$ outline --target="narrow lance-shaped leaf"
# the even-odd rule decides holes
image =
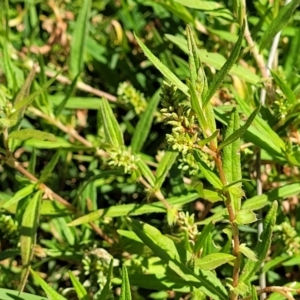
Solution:
[[[47,283],[34,271],[31,269],[30,268],[30,273],[31,273],[33,277],[36,281],[42,288],[47,295],[48,299],[63,300],[67,300],[65,297],[61,296],[61,294],[57,292]]]
[[[222,189],[223,186],[221,181],[213,171],[207,166],[205,162],[203,162],[199,153],[198,150],[196,150],[194,151],[195,155],[194,156],[202,173],[207,180],[216,188],[218,189]]]
[[[155,112],[160,99],[160,90],[158,90],[153,96],[150,101],[145,111],[139,120],[136,126],[131,142],[131,146],[133,153],[139,153],[141,150],[147,138],[150,131],[154,116],[154,112]]]
[[[247,120],[244,125],[234,132],[219,145],[218,149],[219,151],[226,146],[234,142],[240,138],[245,133],[252,123],[254,119],[258,113],[261,107],[260,105],[259,107],[254,110]]]
[[[209,270],[213,270],[222,265],[229,262],[234,260],[236,258],[233,255],[224,253],[213,253],[207,255],[203,258],[199,258],[195,259],[195,265],[199,267],[200,269]]]
[[[52,78],[42,86],[39,89],[28,96],[19,101],[17,102],[19,103],[15,103],[14,107],[16,111],[18,111],[28,105],[32,103],[35,99],[37,97],[42,93],[55,81],[57,76],[62,72],[60,71]]]
[[[120,300],[131,300],[131,293],[129,279],[127,270],[125,265],[123,263],[122,270],[122,282],[121,293]]]
[[[155,183],[156,180],[154,175],[153,174],[153,173],[146,163],[141,159],[136,163],[138,168],[138,169],[141,174],[147,181],[150,185],[152,187],[154,187]]]
[[[21,256],[23,269],[21,275],[20,285],[19,290],[23,291],[28,276],[29,270],[29,265],[33,256],[34,247],[36,242],[36,236],[38,224],[39,222],[40,210],[42,191],[37,191],[30,200],[28,198],[28,204],[23,215],[22,220],[20,233],[21,233],[20,239],[21,249]]]
[[[193,33],[189,25],[188,27],[187,25],[186,30],[187,34],[187,38],[189,54],[189,61],[190,77],[191,83],[195,89],[195,85],[197,80],[198,75],[198,71],[200,67],[200,62],[198,57],[197,50],[198,50],[194,39]]]
[[[240,52],[241,46],[243,40],[245,27],[245,23],[244,22],[241,28],[240,32],[239,37],[229,57],[226,62],[221,69],[216,75],[213,80],[213,81],[209,87],[208,91],[204,97],[203,102],[203,106],[205,107],[219,87],[230,70],[234,64],[238,57]]]
[[[155,56],[152,53],[138,37],[134,34],[136,40],[143,51],[144,53],[148,58],[154,65],[169,81],[180,89],[184,94],[188,95],[188,87],[174,74]]]
[[[177,156],[178,156],[178,152],[172,151],[166,151],[165,155],[163,157],[159,163],[157,168],[156,175],[156,180],[155,187],[159,190],[165,180],[166,176],[176,160]]]
[[[258,271],[265,259],[271,244],[273,230],[275,225],[277,211],[278,205],[277,201],[274,201],[264,221],[264,229],[255,248],[255,252],[257,253],[258,257],[257,261],[248,260],[245,265],[240,278],[240,282],[246,282],[250,280],[254,274]]]
[[[109,266],[109,267],[106,278],[106,282],[102,290],[100,295],[99,300],[104,300],[108,299],[108,298],[110,291],[111,280],[112,276],[113,266],[113,259],[111,259]]]
[[[56,139],[54,135],[50,133],[34,129],[23,129],[19,130],[16,130],[9,134],[8,138],[18,139],[23,141],[26,140],[33,138],[40,140],[46,140],[54,142],[56,141]]]
[[[276,34],[283,29],[284,26],[288,23],[290,19],[300,2],[300,0],[294,0],[280,9],[278,14],[276,18],[272,20],[271,24],[268,26],[261,39],[260,44],[260,51],[261,51],[269,45],[273,39]]]
[[[72,282],[73,287],[74,287],[78,298],[80,299],[78,300],[89,300],[90,298],[85,288],[84,287],[77,278],[73,275],[72,271],[69,271],[69,275]]]
[[[200,141],[198,143],[199,146],[203,146],[207,144],[214,139],[218,137],[219,133],[219,130],[216,130],[211,136]]]
[[[60,148],[52,157],[48,164],[47,164],[41,172],[41,175],[38,181],[38,184],[40,184],[46,181],[49,176],[51,176],[52,173],[59,159],[61,150]]]
[[[108,102],[105,98],[102,98],[102,100],[100,104],[100,112],[99,110],[101,120],[101,124],[103,127],[104,131],[105,139],[108,144],[112,146],[116,149],[121,149],[124,144],[122,132],[118,123]]]
[[[223,167],[227,183],[232,183],[230,182],[238,181],[242,179],[241,171],[240,150],[240,138],[237,138],[236,140],[224,147],[223,152]],[[225,135],[225,140],[231,136],[235,132],[240,128],[240,121],[238,113],[235,109],[231,115]],[[234,195],[231,195],[232,202],[234,211],[238,211],[241,206],[241,198]]]
[[[211,232],[214,227],[213,223],[211,222],[207,224],[206,224],[203,229],[201,233],[197,238],[196,242],[195,243],[194,250],[194,254],[196,254],[200,251],[204,244],[206,238],[209,232]]]
[[[84,54],[89,28],[89,17],[91,5],[91,0],[84,0],[82,7],[79,12],[79,13],[72,36],[71,46],[70,59],[70,70],[72,78],[75,78],[75,76],[79,75],[82,69],[83,65]]]

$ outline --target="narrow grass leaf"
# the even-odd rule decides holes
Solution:
[[[196,258],[195,261],[195,265],[201,269],[208,270],[213,270],[222,265],[229,262],[234,260],[235,258],[235,256],[230,254],[222,253],[213,253],[207,255],[203,258]]]
[[[122,282],[121,291],[120,300],[131,300],[131,293],[129,279],[127,270],[125,265],[123,263],[122,270]]]
[[[44,141],[45,140],[49,141],[56,142],[56,139],[54,135],[50,133],[34,129],[23,129],[19,130],[16,130],[9,134],[8,138],[18,139],[23,141],[26,140],[33,138]]]
[[[245,133],[252,123],[259,111],[261,106],[260,106],[254,110],[245,123],[245,124],[235,131],[229,136],[219,145],[218,149],[219,151],[226,146],[234,142],[240,138]]]
[[[114,206],[112,206],[106,209],[100,209],[84,216],[78,218],[68,224],[70,226],[76,226],[90,222],[92,222],[104,217],[109,217],[114,218],[112,217],[131,216],[135,216],[152,213],[166,213],[166,209],[161,201],[157,201],[150,204],[129,204]],[[199,198],[198,193],[190,193],[181,197],[177,197],[167,198],[166,201],[172,206],[181,206],[191,202]],[[211,193],[207,192],[208,196],[209,197]],[[206,190],[204,190],[204,197],[206,193]]]
[[[194,156],[197,162],[199,168],[204,176],[214,187],[218,189],[222,189],[223,186],[221,181],[213,171],[209,168],[205,162],[203,162],[199,153],[198,150],[195,150],[194,153],[195,154]]]
[[[75,25],[74,31],[73,31],[71,44],[70,61],[70,69],[71,77],[74,78],[82,71],[85,53],[86,41],[88,35],[89,27],[89,18],[91,6],[91,0],[84,0],[77,19]]]
[[[256,288],[253,284],[251,287],[251,290],[252,300],[258,300],[258,298]]]
[[[203,106],[205,107],[217,90],[236,61],[239,55],[243,39],[244,38],[245,22],[244,22],[240,30],[239,38],[238,39],[229,57],[226,62],[221,69],[214,77],[213,81],[209,87],[209,88],[203,99]]]
[[[80,282],[73,274],[70,270],[69,273],[68,271],[69,275],[72,282],[73,287],[75,288],[76,294],[79,300],[89,300],[90,298],[86,290],[82,284]]]
[[[204,226],[203,231],[202,229],[200,236],[199,234],[195,243],[194,250],[193,249],[194,254],[196,254],[200,251],[203,246],[207,236],[209,232],[211,232],[213,230],[214,226],[212,222],[210,222]]]
[[[0,207],[5,209],[15,204],[29,195],[33,192],[36,186],[36,184],[27,184],[26,186],[15,193],[15,195],[8,200],[4,202],[5,203],[1,206],[0,204]]]
[[[288,4],[281,7],[278,14],[275,19],[273,19],[271,23],[267,28],[262,37],[260,43],[260,52],[264,49],[270,44],[274,37],[278,32],[282,30],[282,29],[289,21],[300,2],[300,0],[293,0]]]
[[[61,296],[61,294],[57,292],[47,283],[34,271],[31,269],[30,268],[30,273],[31,273],[34,279],[41,287],[47,295],[47,296],[49,299],[62,300],[67,300],[65,297]]]
[[[16,291],[9,289],[0,288],[0,299],[3,300],[49,300],[49,299],[44,297],[31,294],[27,293],[21,293],[18,291]]]
[[[247,260],[247,261],[241,274],[240,282],[246,282],[250,281],[254,274],[256,274],[259,269],[264,261],[267,255],[272,239],[272,235],[275,224],[277,212],[278,205],[277,201],[274,201],[264,221],[264,228],[262,233],[259,238],[259,240],[255,248],[255,252],[257,253],[258,257],[258,261]]]
[[[74,92],[75,88],[76,88],[77,80],[79,76],[79,74],[78,73],[72,81],[70,85],[66,94],[63,99],[60,103],[58,107],[56,108],[55,113],[56,116],[59,116],[62,111],[65,107],[70,98]]]
[[[21,275],[19,290],[23,291],[26,283],[29,271],[30,265],[33,255],[34,251],[34,247],[36,243],[36,237],[39,220],[40,214],[41,199],[42,195],[42,191],[38,190],[28,201],[28,204],[23,214],[22,219],[20,233],[21,255],[22,264],[23,268]]]
[[[296,104],[297,102],[296,96],[295,95],[289,86],[285,83],[283,79],[278,75],[274,71],[270,70],[273,78],[278,86],[279,86],[283,93],[286,97],[290,104]]]
[[[102,290],[98,300],[107,300],[109,298],[109,294],[111,293],[110,289],[112,274],[113,276],[112,270],[113,272],[113,259],[111,259],[108,270],[106,278],[106,282]]]
[[[52,83],[55,82],[56,78],[61,72],[58,72],[57,74],[46,83],[42,86],[39,89],[28,96],[19,101],[17,102],[19,103],[15,103],[14,107],[17,112],[32,103],[35,99],[37,97],[45,91],[46,91],[49,86],[51,86]]]
[[[108,102],[105,98],[102,98],[102,100],[100,104],[100,109],[99,113],[100,113],[101,124],[103,127],[104,131],[105,139],[108,144],[112,146],[116,149],[120,149],[124,146],[123,135],[117,120]]]
[[[178,155],[178,152],[172,151],[166,151],[165,154],[159,163],[156,172],[156,178],[155,187],[158,189],[160,189],[168,173],[175,162]]]
[[[141,150],[149,134],[153,120],[154,116],[154,112],[156,111],[160,98],[160,90],[158,90],[151,99],[145,111],[139,120],[136,126],[131,142],[131,146],[133,153],[139,153]]]
[[[188,95],[188,87],[174,74],[155,56],[152,53],[139,38],[135,35],[135,38],[144,53],[153,64],[169,81],[180,89],[184,94]]]
[[[38,184],[44,183],[52,173],[55,167],[58,162],[61,153],[61,149],[59,149],[52,157],[48,164],[47,164],[41,172],[41,175],[38,181]]]

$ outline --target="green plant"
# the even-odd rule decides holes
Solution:
[[[89,1],[10,2],[2,1],[0,41],[0,121],[2,141],[0,147],[1,169],[0,218],[1,242],[0,289],[1,299],[22,299],[109,299],[119,296],[123,299],[257,299],[270,292],[270,299],[294,299],[293,295],[299,293],[299,205],[297,196],[300,192],[299,175],[299,43],[299,1],[294,0],[285,6],[279,1],[252,1],[246,9],[244,1]],[[268,72],[265,61],[273,55],[267,49],[280,29],[283,35],[279,46],[278,65]],[[267,274],[267,287],[258,281],[261,272]],[[258,96],[263,87],[267,94],[266,102]],[[256,195],[256,184],[264,186]]]

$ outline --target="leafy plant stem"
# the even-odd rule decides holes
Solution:
[[[239,230],[237,224],[234,223],[235,219],[235,213],[232,206],[230,195],[228,191],[224,192],[226,199],[225,204],[228,212],[230,224],[231,224],[233,243],[233,255],[236,257],[234,262],[233,277],[233,284],[232,282],[233,287],[237,287],[239,279],[240,263],[239,244],[240,246],[239,235]],[[220,152],[216,152],[216,156],[214,158],[215,162],[220,178],[221,181],[224,186],[228,184],[227,183],[223,167],[222,160]],[[234,291],[232,291],[230,297],[231,300],[236,300],[238,296]]]
[[[294,300],[294,297],[290,294],[293,292],[299,293],[300,292],[298,288],[298,290],[283,286],[268,286],[270,287],[265,287],[265,288],[258,291],[257,292],[258,295],[260,295],[264,293],[271,293],[275,292],[280,294],[284,296],[286,299],[290,300]],[[251,295],[241,299],[242,300],[251,300],[252,298],[252,296]]]

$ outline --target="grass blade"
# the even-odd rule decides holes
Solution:
[[[205,107],[217,90],[236,61],[239,55],[242,43],[244,37],[245,23],[243,23],[242,27],[241,27],[239,36],[237,41],[229,57],[226,61],[226,62],[221,69],[216,75],[213,80],[207,92],[204,97],[203,102],[203,106]]]
[[[69,273],[69,275],[72,282],[73,286],[74,287],[79,300],[89,300],[90,298],[86,290],[82,284],[80,282],[73,274],[70,270]]]
[[[133,136],[132,135],[131,145],[133,153],[139,153],[141,150],[147,138],[150,131],[154,116],[154,112],[155,112],[160,99],[160,90],[158,90],[154,95],[150,101],[148,105],[146,110],[139,120],[135,129]]]
[[[174,74],[155,56],[152,53],[139,38],[135,35],[135,38],[144,53],[148,58],[154,65],[170,82],[171,83],[178,87],[184,94],[188,95],[188,87]]]
[[[84,58],[84,54],[89,28],[89,18],[91,6],[91,0],[84,0],[82,7],[79,12],[79,13],[72,36],[71,48],[70,59],[70,69],[71,77],[74,78],[79,75],[82,70],[83,66]]]

